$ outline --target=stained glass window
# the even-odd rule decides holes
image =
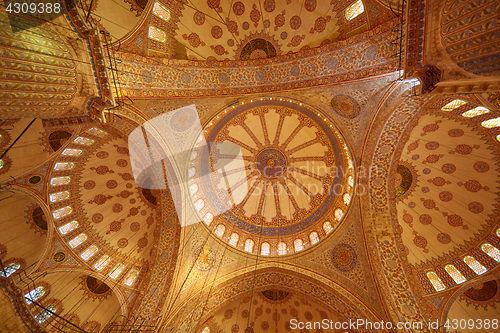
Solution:
[[[151,38],[159,42],[165,42],[166,40],[166,34],[164,31],[153,26],[149,26],[149,31],[148,35],[150,39]]]
[[[446,265],[445,268],[446,272],[452,277],[455,282],[455,283],[460,284],[466,281],[466,279],[456,267],[452,265]]]
[[[499,142],[500,140],[500,134],[499,135],[498,134],[496,138]]]
[[[499,127],[500,125],[500,117],[498,117],[496,118],[490,119],[482,122],[481,124],[483,127],[490,128]]]
[[[343,212],[341,209],[336,209],[334,214],[335,214],[336,219],[339,221],[341,220],[344,213]]]
[[[463,259],[466,264],[478,275],[484,274],[487,270],[484,266],[479,263],[476,259],[470,256],[467,256]]]
[[[213,214],[209,213],[207,213],[204,217],[203,219],[206,224],[209,225],[213,220]]]
[[[499,262],[500,262],[500,251],[495,247],[490,244],[486,243],[488,244],[483,244],[481,248],[483,252],[484,252],[487,254],[496,261]]]
[[[55,177],[51,178],[51,185],[54,186],[65,185],[70,183],[71,179],[69,176],[65,176],[63,177]]]
[[[196,169],[193,167],[191,167],[188,171],[188,176],[189,178],[193,178],[196,173]]]
[[[245,242],[245,251],[250,252],[252,252],[253,251],[254,243],[252,239],[247,239]]]
[[[236,246],[239,238],[239,235],[235,233],[233,233],[230,238],[229,243],[230,245],[235,246]]]
[[[107,135],[107,132],[104,131],[100,129],[96,128],[90,128],[90,129],[86,131],[91,134],[99,137],[103,137]]]
[[[166,7],[161,4],[157,2],[155,2],[153,9],[153,14],[159,17],[165,21],[168,21],[170,18],[170,12]]]
[[[95,263],[94,268],[99,271],[103,269],[109,263],[111,259],[109,255],[104,255]]]
[[[261,255],[265,256],[269,256],[270,254],[270,244],[266,242],[264,242],[261,246]]]
[[[21,267],[19,263],[14,262],[8,265],[9,266],[4,267],[4,271],[1,271],[0,269],[0,276],[7,277],[9,277],[14,273]]]
[[[351,199],[351,195],[349,193],[345,193],[343,197],[344,202],[347,206],[349,204]]]
[[[333,229],[329,221],[327,221],[323,224],[323,228],[326,234],[329,234]]]
[[[59,230],[62,235],[64,235],[73,230],[77,228],[79,225],[77,221],[72,221],[60,227]]]
[[[54,218],[57,219],[61,218],[68,215],[72,213],[72,208],[71,206],[68,206],[61,208],[52,212]]]
[[[87,240],[87,236],[85,233],[81,233],[81,234],[77,236],[70,241],[69,240],[69,245],[73,248],[75,248],[81,244],[85,241]]]
[[[218,225],[215,231],[215,234],[221,238],[225,231],[225,226],[221,224],[219,225]]]
[[[43,323],[49,318],[57,311],[57,307],[53,304],[52,304],[35,316],[35,318],[40,324]]]
[[[81,254],[81,259],[82,257],[85,261],[89,259],[98,251],[98,247],[94,245],[93,245],[88,248]]]
[[[200,199],[198,199],[195,203],[195,205],[194,203],[196,209],[199,211],[204,207],[204,200]]]
[[[69,170],[73,168],[74,167],[74,163],[70,162],[59,162],[55,164],[54,169],[55,170],[59,171],[62,170]]]
[[[137,269],[132,269],[127,275],[125,278],[124,283],[125,284],[129,286],[133,285],[133,284],[138,276],[139,272]]]
[[[462,100],[457,99],[450,102],[441,108],[442,111],[451,111],[465,104],[466,104],[466,102]]]
[[[75,143],[85,145],[90,145],[94,143],[94,140],[89,138],[83,137],[77,137],[74,141]]]
[[[428,272],[427,275],[428,278],[432,284],[436,291],[438,291],[438,292],[443,290],[446,289],[446,288],[442,282],[442,281],[435,272]]]
[[[351,186],[355,185],[354,184],[354,181],[352,176],[349,176],[347,180],[348,181],[348,185]]]
[[[31,304],[34,301],[36,301],[42,297],[45,293],[45,289],[43,286],[39,286],[36,288],[24,295],[27,304]]]
[[[499,238],[500,236],[500,228],[496,230],[496,233]]]
[[[480,115],[485,114],[490,112],[491,111],[486,108],[481,106],[479,106],[475,108],[470,110],[463,113],[462,112],[462,116],[469,118],[475,117]]]
[[[70,192],[68,191],[61,191],[63,192],[59,192],[51,194],[50,195],[50,202],[55,202],[68,199],[70,196]]]
[[[109,275],[110,278],[115,279],[122,273],[125,268],[125,266],[123,264],[119,263],[114,267],[112,271]]]
[[[319,240],[319,238],[317,232],[312,232],[309,236],[311,243],[314,244],[318,242]]]
[[[302,251],[303,249],[303,241],[300,239],[296,239],[294,242],[295,251],[298,252],[298,251]]]
[[[2,159],[0,159],[0,170],[4,165],[4,163]]]
[[[203,333],[210,333],[210,330],[208,326],[204,328],[202,332]]]
[[[278,245],[278,254],[281,255],[285,255],[287,252],[287,248],[285,243],[284,242],[280,242]]]
[[[196,184],[191,184],[189,188],[190,190],[190,194],[193,195],[198,191],[198,185]]]
[[[345,15],[347,20],[351,20],[358,16],[362,13],[364,12],[364,8],[363,3],[361,0],[358,0],[347,8],[346,11]]]
[[[69,156],[80,156],[82,154],[82,150],[78,149],[70,149],[68,148],[63,151],[62,155]]]

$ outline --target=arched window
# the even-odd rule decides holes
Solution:
[[[287,252],[287,248],[285,243],[284,242],[280,242],[278,245],[278,254],[281,255],[285,255]]]
[[[455,282],[455,283],[460,284],[466,281],[466,279],[456,267],[452,265],[446,265],[445,268],[446,272],[452,277]]]
[[[294,242],[295,251],[298,252],[303,250],[303,241],[300,239],[296,239]]]
[[[490,119],[482,122],[481,125],[486,128],[492,128],[499,127],[500,125],[500,117],[498,117],[496,118]]]
[[[56,186],[65,185],[70,183],[71,179],[69,176],[65,176],[63,177],[55,177],[51,178],[51,183],[50,181],[51,186]]]
[[[364,8],[362,0],[358,0],[347,8],[345,14],[345,16],[348,21],[353,19],[355,18],[364,12]]]
[[[261,255],[265,256],[269,256],[270,254],[270,244],[266,242],[264,242],[261,246]]]
[[[354,180],[352,176],[349,176],[347,180],[349,186],[353,186],[354,184]]]
[[[0,160],[0,169],[3,168],[4,164],[4,162],[1,158]]]
[[[334,214],[335,214],[336,219],[339,221],[341,220],[344,213],[341,209],[337,208],[339,209],[336,209]]]
[[[213,220],[213,214],[209,213],[207,213],[204,217],[203,219],[206,224],[209,225]]]
[[[42,297],[45,293],[45,288],[42,286],[41,286],[36,287],[36,288],[24,295],[27,304],[30,304],[34,301],[36,301]]]
[[[499,238],[500,236],[500,228],[496,230],[496,233]]]
[[[59,230],[62,235],[64,235],[73,230],[77,228],[79,225],[77,221],[72,221],[60,227]]]
[[[443,284],[441,280],[435,272],[428,272],[427,275],[428,278],[432,284],[436,291],[438,291],[438,292],[443,290],[446,289],[445,285]]]
[[[189,179],[194,177],[196,173],[196,169],[194,167],[190,167],[192,168],[189,168],[188,173],[188,177]]]
[[[79,136],[81,137],[77,137],[74,141],[75,143],[89,146],[90,145],[94,143],[94,140],[89,138],[83,137]]]
[[[215,232],[216,235],[220,237],[222,237],[225,231],[225,226],[221,224],[219,224],[216,229]]]
[[[165,21],[168,21],[170,18],[170,11],[164,6],[158,2],[155,2],[153,9],[153,14],[159,17]]]
[[[41,324],[43,323],[49,318],[57,311],[57,307],[53,304],[52,304],[35,316],[35,319]]]
[[[165,42],[166,40],[166,32],[154,26],[149,25],[149,32],[148,34],[149,38],[153,39],[159,42]]]
[[[344,204],[348,205],[349,204],[351,199],[351,195],[349,193],[345,193],[343,197]]]
[[[65,200],[69,198],[70,196],[70,192],[68,191],[61,191],[63,192],[59,192],[51,194],[50,195],[50,202],[55,202]]]
[[[94,268],[99,271],[100,271],[109,263],[111,259],[109,255],[104,255],[95,263]]]
[[[88,248],[81,254],[81,259],[82,257],[85,261],[89,259],[98,251],[98,247],[94,245],[93,245]]]
[[[207,325],[207,327],[205,327],[201,333],[210,333],[210,329]]]
[[[55,219],[59,219],[72,213],[72,208],[71,206],[67,206],[60,209],[56,210],[52,212],[53,216]]]
[[[239,238],[239,235],[235,233],[233,233],[230,238],[229,243],[230,245],[235,246],[236,246]]]
[[[487,254],[496,261],[499,262],[500,262],[500,251],[495,247],[490,244],[486,243],[487,244],[483,244],[481,248],[483,252],[484,252]]]
[[[81,244],[87,239],[87,235],[85,233],[81,233],[70,241],[69,240],[69,245],[73,248],[75,248]]]
[[[253,251],[254,243],[252,239],[247,239],[245,242],[245,251],[252,253],[251,252]]]
[[[311,243],[312,244],[318,243],[319,239],[317,232],[312,232],[309,236]]]
[[[461,106],[466,104],[466,102],[462,100],[457,99],[450,102],[441,108],[442,111],[451,111]]]
[[[497,141],[500,141],[500,134],[496,136]]]
[[[54,170],[59,171],[66,170],[70,170],[74,167],[74,163],[70,162],[59,162],[55,164],[54,169]]]
[[[329,221],[327,221],[323,224],[323,228],[326,234],[329,234],[333,229]]]
[[[115,266],[109,275],[110,278],[114,279],[118,278],[119,275],[124,271],[125,267],[123,264],[120,263],[116,265]]]
[[[467,256],[463,259],[466,264],[478,275],[484,274],[487,270],[484,266],[479,263],[476,259],[470,256]]]
[[[62,155],[67,156],[72,156],[76,157],[81,155],[82,154],[82,150],[78,149],[70,149],[68,148],[63,151]]]
[[[108,133],[100,129],[96,128],[90,128],[87,132],[98,137],[105,137],[107,134]]]
[[[190,194],[193,195],[198,191],[198,185],[196,184],[191,184],[189,188],[190,190]]]
[[[198,199],[195,203],[195,205],[194,203],[196,209],[199,211],[204,207],[204,203],[205,204],[203,199]]]
[[[490,110],[484,107],[480,106],[477,107],[463,113],[462,112],[462,116],[469,118],[475,117],[480,115],[485,114],[490,112]]]
[[[129,286],[132,286],[136,279],[139,274],[139,271],[136,269],[132,269],[127,275],[125,278],[124,283],[125,284]]]
[[[13,274],[21,267],[19,263],[15,262],[12,263],[5,267],[3,271],[0,270],[0,276],[6,277],[10,277]]]
[[[191,155],[190,160],[194,160],[197,156],[198,154],[196,150],[194,149],[193,148]]]

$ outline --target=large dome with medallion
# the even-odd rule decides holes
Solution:
[[[216,235],[236,248],[251,253],[268,256],[290,254],[304,250],[322,240],[338,227],[349,207],[354,185],[354,172],[352,158],[344,139],[338,129],[322,112],[295,100],[269,97],[254,99],[238,103],[225,108],[208,121],[203,132],[208,143],[212,148],[192,159],[190,164],[189,183],[191,194],[200,218]],[[244,163],[228,170],[217,168],[221,159],[241,158]],[[216,148],[228,143],[239,146],[240,155],[229,155]],[[217,215],[217,207],[222,201],[230,209]],[[220,189],[227,187],[233,198],[227,198]],[[198,177],[203,175],[213,171],[212,177]],[[195,148],[205,143],[199,140]]]

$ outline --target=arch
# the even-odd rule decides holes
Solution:
[[[160,326],[160,331],[167,330],[171,327],[180,330],[184,327],[188,332],[195,327],[185,326],[187,322],[204,323],[214,313],[226,304],[248,293],[273,288],[279,288],[304,295],[308,294],[320,303],[325,304],[330,307],[333,311],[345,313],[357,318],[366,318],[373,321],[381,320],[375,310],[369,307],[361,300],[339,284],[333,282],[328,278],[296,266],[292,267],[283,262],[284,268],[266,267],[267,265],[263,263],[254,271],[222,277],[212,286],[206,286],[188,295],[182,305],[169,311],[169,315],[165,316]],[[207,298],[205,312],[201,316],[201,311],[192,311],[196,308],[194,305],[199,297]],[[265,282],[256,286],[247,282],[254,279]],[[316,292],[311,294],[308,288],[314,288]],[[210,289],[216,292],[210,293]],[[190,316],[195,312],[197,315]]]

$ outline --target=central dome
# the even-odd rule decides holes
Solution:
[[[331,122],[318,111],[306,106],[302,103],[280,98],[268,98],[238,104],[227,108],[214,117],[203,130],[208,144],[231,144],[240,146],[239,158],[244,161],[239,170],[219,171],[208,179],[193,179],[189,185],[200,189],[200,197],[211,198],[217,197],[219,202],[229,202],[225,194],[246,188],[243,196],[224,213],[216,216],[210,212],[210,203],[201,206],[200,216],[217,236],[239,249],[266,255],[283,255],[300,251],[318,242],[339,225],[350,204],[353,188],[354,176],[352,160],[344,140]],[[209,174],[223,158],[229,157],[213,149],[208,159],[201,163],[201,174]],[[194,165],[200,161],[192,161]]]

